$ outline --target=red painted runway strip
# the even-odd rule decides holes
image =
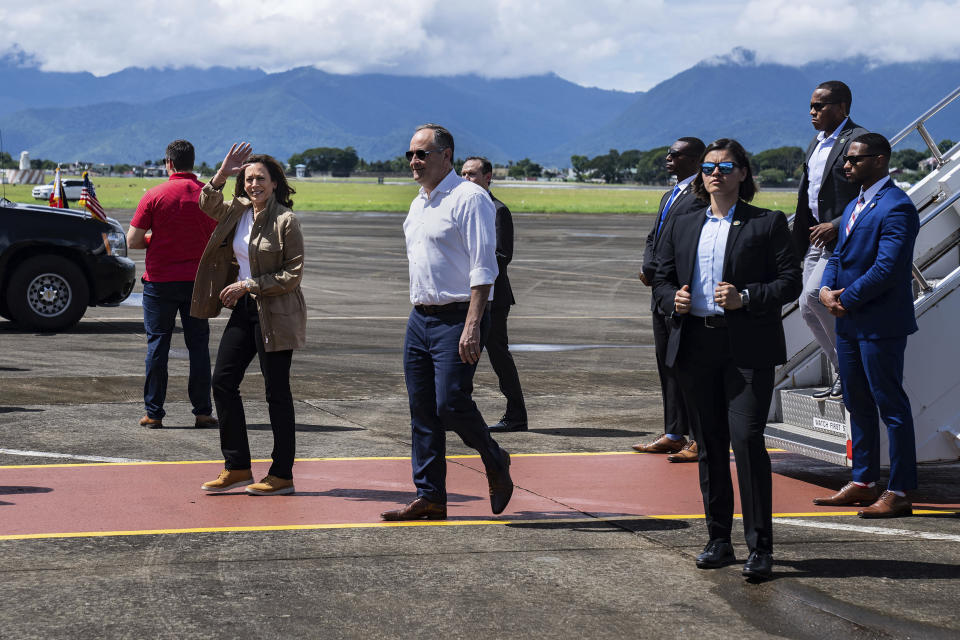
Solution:
[[[336,459],[295,463],[296,495],[258,498],[239,491],[213,495],[200,490],[201,483],[214,478],[223,466],[218,463],[77,465],[0,468],[0,536],[49,535],[89,532],[157,532],[187,529],[255,528],[280,526],[297,527],[378,523],[380,512],[404,504],[414,497],[408,459]],[[624,454],[600,455],[514,455],[512,473],[517,489],[501,520],[620,516],[695,517],[702,514],[696,464],[668,464],[661,455]],[[449,520],[492,520],[485,478],[479,458],[456,458],[448,461]],[[810,498],[825,493],[822,487],[774,475],[774,513],[812,513],[832,511],[812,506]],[[254,463],[255,477],[266,473],[268,463]]]

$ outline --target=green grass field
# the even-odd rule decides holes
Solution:
[[[499,187],[494,183],[494,192],[515,212],[578,213],[655,213],[664,190],[595,186],[562,188],[529,186],[519,187]],[[311,180],[291,182],[297,192],[293,198],[296,211],[376,211],[405,212],[419,187],[413,182],[379,185],[373,182],[348,181],[344,182],[327,182]],[[96,194],[105,209],[134,209],[146,190],[164,180],[156,178],[114,178],[95,179]],[[788,191],[760,191],[754,201],[757,206],[793,212],[796,202],[796,194]],[[39,203],[31,197],[32,185],[5,185],[7,199],[18,202]],[[226,193],[232,193],[233,185],[232,180],[225,188]]]

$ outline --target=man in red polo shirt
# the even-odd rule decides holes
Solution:
[[[210,356],[208,347],[209,327],[206,319],[195,318],[189,315],[193,286],[201,256],[215,226],[216,222],[204,214],[198,206],[199,194],[204,185],[192,172],[195,156],[193,145],[185,140],[174,140],[166,149],[165,164],[170,180],[147,191],[139,203],[127,234],[128,247],[135,249],[146,249],[145,270],[142,278],[144,322],[147,338],[146,373],[144,388],[145,415],[138,424],[153,429],[162,427],[168,375],[168,353],[178,310],[189,357],[188,395],[193,407],[196,427],[216,427],[218,421],[212,417]]]

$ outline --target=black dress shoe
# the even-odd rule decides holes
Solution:
[[[487,470],[488,483],[489,487],[491,508],[492,512],[496,515],[502,513],[508,504],[514,490],[514,486],[509,472],[510,460],[509,452],[504,451],[505,459],[505,464],[502,470],[497,471]]]
[[[719,568],[735,562],[736,560],[733,548],[729,540],[710,540],[705,547],[703,552],[696,557],[696,566],[701,569],[710,569]]]
[[[401,509],[388,511],[384,512],[380,514],[381,519],[385,521],[400,521],[424,519],[431,520],[437,520],[446,519],[447,515],[446,505],[432,502],[423,497],[419,497]]]
[[[816,392],[811,396],[817,400],[836,399],[842,399],[842,383],[839,375],[838,375],[831,386],[821,391]]]
[[[504,416],[495,424],[489,426],[488,429],[492,432],[511,432],[528,431],[528,423],[526,417],[515,419]]]
[[[750,554],[742,570],[742,575],[747,578],[757,580],[765,580],[771,578],[772,574],[772,563],[773,565],[772,553],[754,550]]]

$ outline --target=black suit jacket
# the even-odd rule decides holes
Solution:
[[[774,366],[786,361],[786,349],[781,317],[782,306],[798,297],[802,288],[802,272],[792,250],[787,220],[781,212],[762,209],[740,201],[736,207],[724,254],[723,279],[741,291],[747,289],[751,298],[748,307],[725,312],[734,364],[742,368],[761,368]],[[667,346],[666,364],[673,367],[685,323],[699,321],[693,316],[675,313],[674,298],[676,291],[684,285],[694,288],[693,278],[700,235],[704,222],[703,215],[686,215],[673,218],[669,227],[662,231],[663,238],[658,255],[658,265],[653,282],[655,299],[662,313],[670,319],[671,333]]]
[[[821,222],[831,222],[839,229],[839,221],[847,204],[859,195],[859,186],[852,184],[847,180],[843,170],[843,156],[846,155],[853,140],[860,135],[869,131],[848,119],[831,150],[824,168],[824,173],[818,198],[818,211]],[[798,260],[802,260],[809,248],[809,228],[817,223],[810,210],[807,191],[809,186],[809,161],[818,144],[816,136],[807,147],[801,182],[798,193],[798,203],[792,231],[794,250]],[[827,247],[832,251],[837,241],[835,241]]]
[[[507,272],[507,266],[512,261],[514,240],[514,230],[511,213],[507,206],[490,193],[490,196],[496,208],[496,255],[499,273],[494,285],[494,298],[491,305],[497,307],[509,306],[515,304],[515,300]]]
[[[642,271],[648,283],[652,284],[657,266],[657,253],[663,233],[671,219],[677,216],[697,211],[702,211],[706,208],[707,204],[695,197],[692,182],[680,193],[668,211],[662,227],[659,223],[659,218],[673,190],[665,193],[662,197],[653,226],[646,239],[642,267]],[[651,311],[657,312],[658,310],[655,299],[651,296]]]

